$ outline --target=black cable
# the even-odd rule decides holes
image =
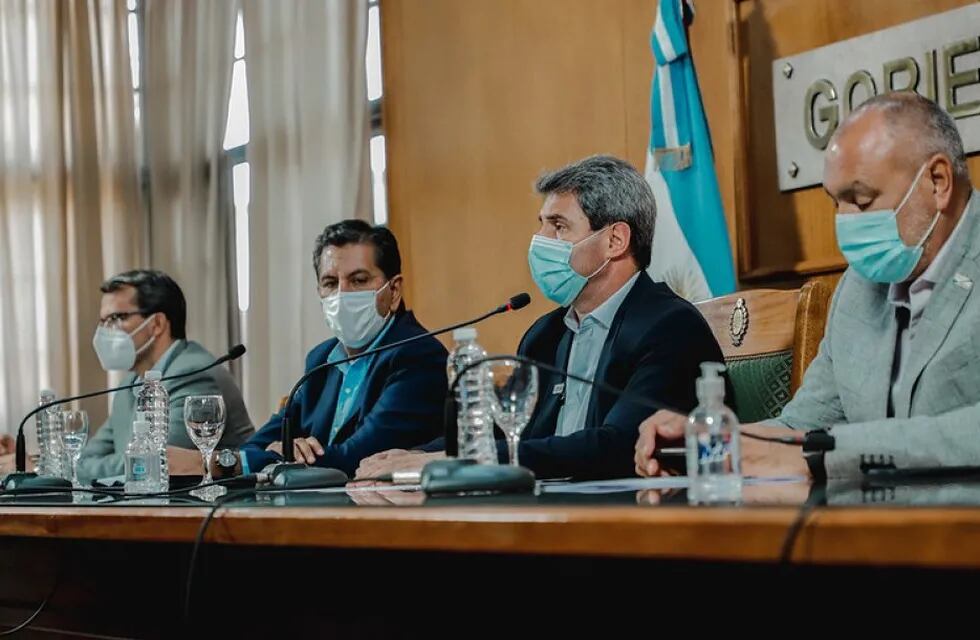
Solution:
[[[11,636],[27,628],[44,610],[55,594],[60,584],[61,569],[59,560],[55,574],[54,582],[49,593],[42,601],[37,608],[27,619],[13,627],[0,631],[0,637]]]
[[[219,510],[234,499],[259,492],[258,488],[252,488],[232,492],[216,499],[213,505],[199,527],[191,552],[185,589],[184,614],[184,619],[188,624],[191,619],[191,610],[193,579],[195,575],[197,560],[207,529]]]
[[[14,635],[27,627],[41,614],[46,607],[51,596],[50,595],[43,600],[35,611],[25,620],[19,624],[4,631],[0,632],[0,637]]]
[[[816,507],[822,503],[824,498],[824,489],[820,486],[814,485],[810,493],[807,498],[798,510],[784,538],[780,555],[780,565],[788,565],[792,563],[792,558],[796,543],[806,524],[809,517]]]

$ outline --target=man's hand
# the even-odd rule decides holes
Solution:
[[[301,438],[294,439],[294,460],[298,462],[304,462],[311,465],[315,464],[317,456],[323,456],[325,452],[323,447],[315,437]],[[282,445],[281,441],[277,441],[270,444],[266,447],[266,451],[274,452],[282,456]]]
[[[375,454],[362,460],[354,478],[355,483],[360,480],[373,478],[398,471],[420,471],[428,462],[446,457],[443,452],[431,453],[395,449]]]
[[[193,450],[167,445],[167,451],[169,472],[171,476],[190,475],[204,475],[204,470],[203,461],[201,453],[197,450]]]
[[[635,448],[634,462],[637,475],[648,477],[661,475],[662,468],[658,460],[654,458],[654,451],[665,441],[677,440],[683,438],[687,417],[670,411],[661,410],[640,424],[639,435]]]
[[[7,434],[2,434],[0,437],[0,455],[4,455],[14,453],[15,449],[15,440],[11,435]]]
[[[772,427],[755,424],[741,426],[741,470],[743,476],[767,477],[780,476],[797,476],[810,477],[808,466],[802,455],[802,446],[762,441],[748,437],[746,433],[767,437],[789,437],[802,441],[803,433],[786,427]]]
[[[15,457],[15,453],[8,453],[10,454],[0,455],[0,476],[3,476],[9,473],[13,473],[16,465]]]
[[[762,441],[749,437],[746,433],[769,437],[790,437],[796,439],[802,439],[801,432],[785,427],[774,427],[757,424],[741,425],[741,470],[743,476],[809,476],[807,465],[802,456],[801,446]],[[661,475],[663,471],[659,461],[653,457],[655,450],[665,441],[677,440],[683,437],[686,416],[661,410],[641,424],[635,450],[635,470],[638,475],[646,477]]]

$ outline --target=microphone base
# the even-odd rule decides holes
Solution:
[[[58,477],[50,476],[40,476],[36,473],[24,472],[10,473],[4,481],[3,486],[4,490],[36,490],[39,492],[44,492],[66,490],[72,490],[72,483],[68,480]]]
[[[348,475],[338,469],[321,467],[310,467],[301,463],[284,463],[275,467],[272,473],[272,483],[274,487],[288,489],[319,488],[340,487],[346,485],[349,481]]]
[[[464,459],[435,460],[424,467],[421,474],[421,486],[426,495],[446,495],[475,492],[506,493],[533,493],[536,485],[534,474],[529,469],[507,465],[477,464],[474,460]]]

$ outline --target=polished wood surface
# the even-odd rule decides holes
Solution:
[[[714,508],[605,506],[601,507],[427,507],[234,508],[221,512],[208,530],[206,542],[233,545],[283,546],[414,551],[477,552],[755,562],[778,562],[784,539],[799,510],[794,507]],[[915,509],[883,507],[867,508],[820,508],[810,515],[796,545],[793,560],[800,563],[980,568],[980,509],[962,508]],[[0,507],[0,537],[106,540],[137,542],[192,542],[207,510],[195,508],[13,507]]]

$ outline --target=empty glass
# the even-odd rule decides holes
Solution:
[[[71,478],[73,486],[77,488],[81,486],[77,474],[77,465],[81,452],[87,441],[89,433],[89,420],[87,412],[83,410],[62,411],[63,428],[62,441],[70,467]]]
[[[486,369],[493,391],[491,395],[491,411],[495,422],[505,434],[508,444],[510,465],[519,466],[518,447],[522,431],[530,421],[538,395],[538,371],[536,366],[511,359],[505,359],[486,363]]]
[[[190,492],[193,496],[210,501],[226,493],[226,488],[222,486],[204,486],[213,483],[210,461],[223,432],[225,421],[225,408],[223,397],[219,395],[206,395],[202,396],[190,396],[185,399],[183,410],[185,424],[189,437],[202,454],[204,469],[204,477],[200,487]]]

